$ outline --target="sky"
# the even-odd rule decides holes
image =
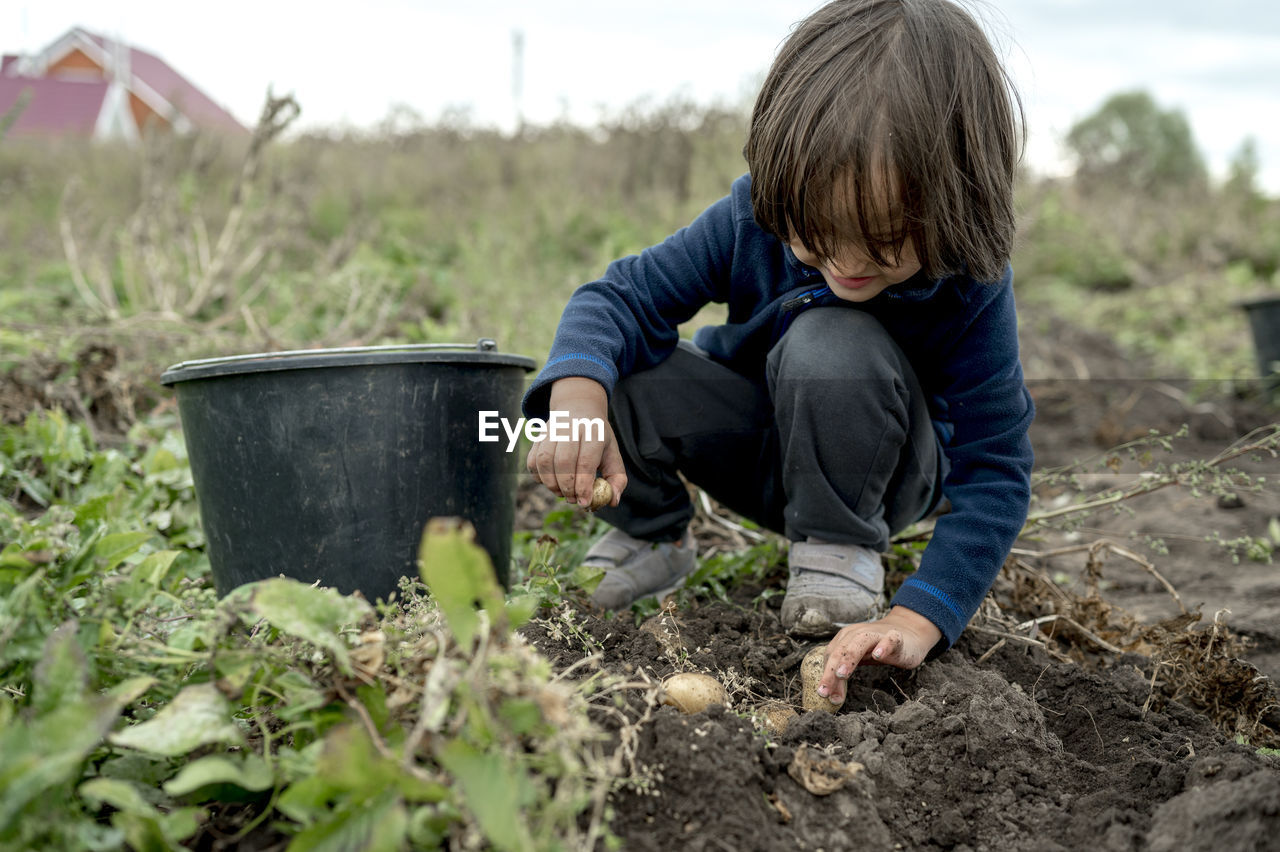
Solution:
[[[229,0],[197,7],[166,0],[5,0],[0,5],[0,51],[34,52],[77,25],[116,37],[162,57],[245,123],[252,125],[270,85],[277,94],[292,92],[303,107],[299,127],[373,127],[401,104],[432,121],[448,111],[466,113],[475,123],[511,128],[518,112],[537,124],[563,118],[587,124],[643,100],[658,102],[677,96],[705,103],[748,104],[774,53],[794,23],[821,4],[812,0],[523,0],[364,0],[358,3]],[[1255,140],[1262,167],[1260,182],[1269,193],[1280,195],[1280,5],[1270,0],[984,0],[975,7],[1022,93],[1028,121],[1027,163],[1042,174],[1070,171],[1061,141],[1070,127],[1116,92],[1145,88],[1162,107],[1182,109],[1214,175],[1221,176],[1247,136]],[[514,33],[523,40],[519,99],[514,84]]]

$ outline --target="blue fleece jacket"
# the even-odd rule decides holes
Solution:
[[[924,389],[950,468],[942,487],[952,510],[940,518],[917,571],[905,581],[892,601],[928,617],[941,631],[945,648],[954,643],[989,589],[1025,521],[1029,505],[1032,452],[1027,432],[1035,411],[1019,363],[1011,269],[997,282],[981,283],[962,275],[931,282],[920,274],[862,303],[845,302],[830,292],[818,271],[800,263],[785,243],[762,230],[752,217],[749,175],[735,181],[729,194],[664,242],[611,264],[602,278],[576,289],[564,312],[547,362],[524,398],[525,415],[547,417],[550,384],[561,377],[582,376],[596,380],[610,393],[620,377],[658,365],[673,351],[679,338],[677,328],[708,302],[728,303],[728,323],[699,329],[693,340],[712,357],[747,375],[762,377],[766,356],[798,312],[816,305],[841,306],[874,314],[907,355]]]

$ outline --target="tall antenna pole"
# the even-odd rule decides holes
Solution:
[[[512,30],[512,92],[517,135],[522,134],[524,129],[524,120],[522,104],[523,94],[524,34],[522,29],[516,28]]]

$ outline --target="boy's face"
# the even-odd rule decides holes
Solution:
[[[840,257],[834,260],[821,258],[809,250],[794,236],[788,243],[799,261],[820,271],[827,285],[837,297],[850,302],[866,302],[890,287],[908,279],[920,271],[921,265],[910,242],[905,245],[894,266],[882,266],[875,264],[864,250],[853,248],[842,251]]]

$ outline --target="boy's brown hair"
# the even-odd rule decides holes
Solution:
[[[968,12],[948,0],[834,0],[801,22],[785,43],[769,71],[754,107],[745,152],[752,178],[752,205],[759,225],[787,242],[793,238],[821,257],[839,260],[842,245],[863,249],[877,265],[893,266],[908,241],[930,279],[963,272],[982,282],[999,280],[1011,253],[1014,233],[1013,184],[1021,147],[1022,103],[982,30]]]

